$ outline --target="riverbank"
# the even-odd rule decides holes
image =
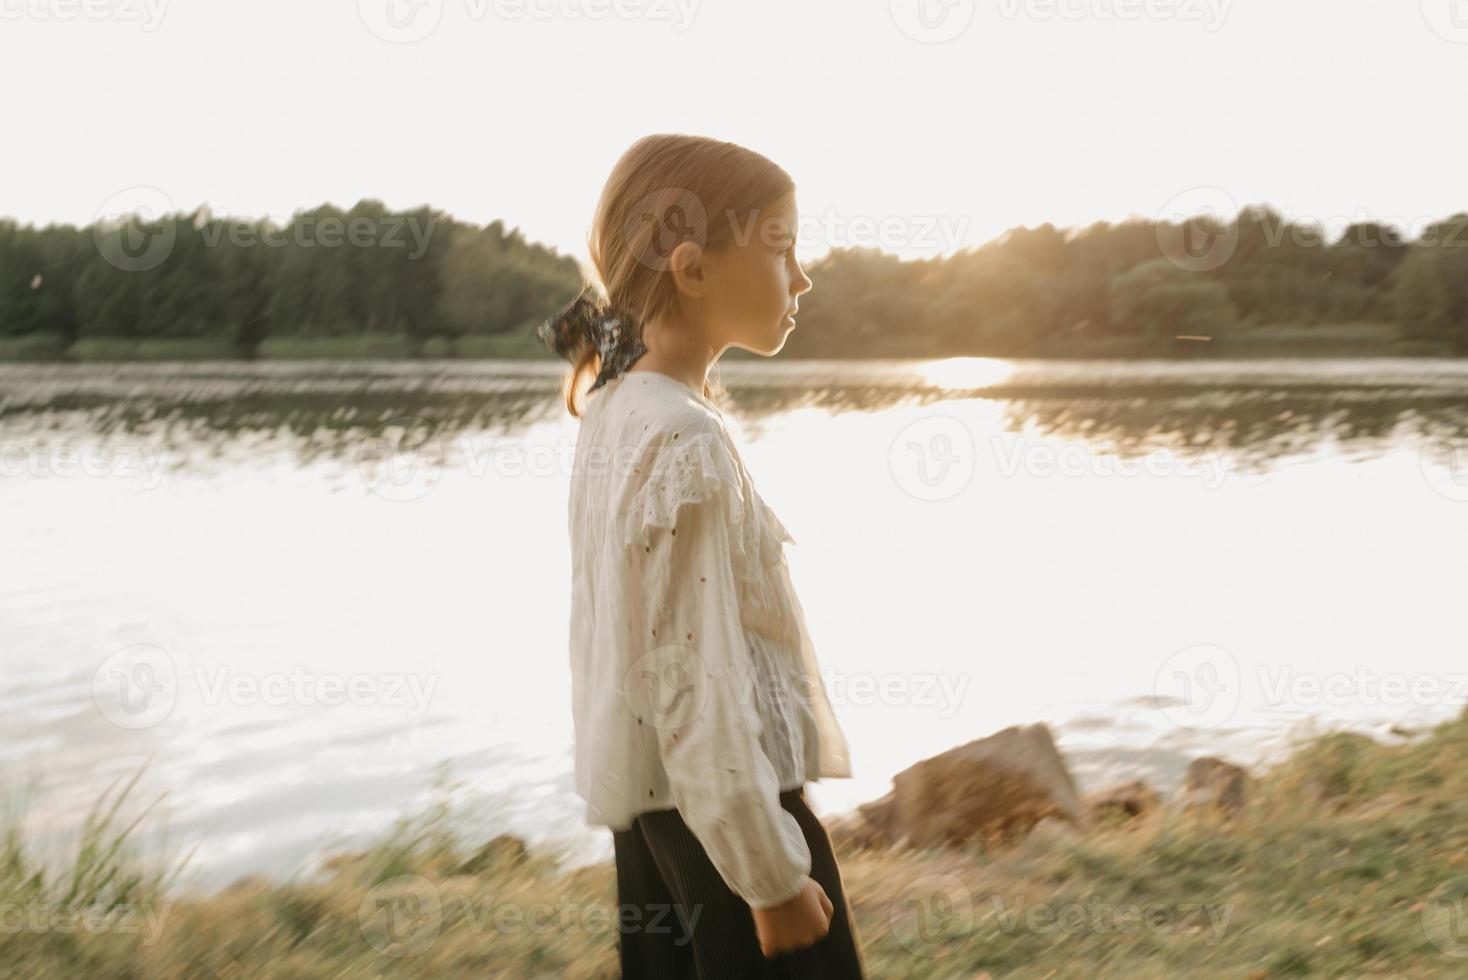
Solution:
[[[1467,713],[1402,745],[1388,745],[1344,733],[1313,738],[1272,770],[1251,775],[1247,804],[1235,815],[1167,809],[1078,831],[1046,821],[1016,845],[961,850],[863,850],[837,845],[870,973],[873,978],[1004,977],[1263,978],[1305,976],[1462,977],[1468,954],[1461,916],[1468,890],[1468,717]],[[333,858],[321,875],[277,885],[247,878],[216,894],[170,898],[165,874],[142,870],[115,808],[125,791],[101,802],[72,866],[57,874],[42,871],[13,828],[0,845],[0,961],[26,978],[361,977],[616,977],[616,880],[609,864],[562,872],[554,857],[528,851],[515,838],[469,841],[451,799],[408,817],[368,850]]]
[[[89,337],[69,343],[57,336],[0,337],[0,362],[29,361],[92,363],[113,361],[435,359],[546,359],[549,354],[528,327],[521,331],[476,337],[416,339],[397,334],[270,338],[244,353],[230,339],[185,339]],[[1052,348],[989,355],[968,351],[938,352],[836,348],[827,350],[801,337],[793,337],[788,359],[869,356],[928,359],[955,356],[1124,359],[1138,358],[1391,357],[1445,357],[1459,354],[1448,343],[1408,338],[1396,323],[1282,324],[1242,327],[1217,337],[1076,337]],[[736,348],[727,355],[734,361],[758,356]]]

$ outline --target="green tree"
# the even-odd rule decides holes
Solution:
[[[1214,336],[1227,332],[1237,319],[1237,311],[1230,298],[1226,287],[1199,274],[1181,269],[1166,259],[1157,259],[1140,264],[1112,282],[1110,290],[1111,317],[1113,322],[1134,324],[1136,331],[1148,337],[1157,338],[1182,334]]]
[[[1458,353],[1468,353],[1468,212],[1435,224],[1424,231],[1421,239],[1413,245],[1395,271],[1392,294],[1398,316],[1410,335],[1421,339],[1447,340]]]

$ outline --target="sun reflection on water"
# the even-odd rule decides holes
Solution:
[[[1014,364],[1004,360],[980,357],[955,357],[936,360],[918,365],[917,369],[925,382],[937,387],[964,390],[981,388],[999,384],[1009,379],[1014,371]]]

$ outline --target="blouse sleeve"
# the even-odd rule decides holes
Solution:
[[[811,855],[799,823],[780,803],[778,777],[760,742],[761,724],[753,698],[759,695],[741,624],[734,561],[737,540],[732,526],[745,519],[737,468],[716,431],[684,431],[660,448],[638,493],[626,541],[639,610],[644,635],[633,645],[628,685],[642,725],[652,725],[674,804],[731,890],[756,909],[776,906],[799,894],[811,869]]]

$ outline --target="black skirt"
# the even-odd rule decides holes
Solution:
[[[833,980],[863,980],[865,974],[858,938],[829,835],[808,805],[801,788],[780,794],[781,807],[795,816],[804,833],[812,858],[811,876],[823,887],[834,908],[827,935],[811,946],[767,959],[761,951],[749,905],[728,887],[676,809],[653,810],[639,815],[629,829],[613,832],[618,898],[618,941],[623,977],[629,980],[711,980],[715,978],[829,978]]]

